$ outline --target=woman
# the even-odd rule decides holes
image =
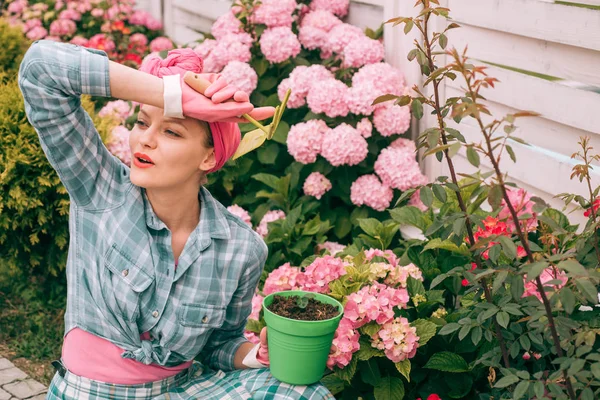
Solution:
[[[104,52],[62,43],[38,41],[29,48],[19,70],[19,84],[24,97],[28,118],[38,133],[44,151],[70,195],[70,242],[67,265],[68,288],[62,361],[54,363],[58,370],[49,388],[48,399],[264,399],[283,398],[310,399],[333,398],[322,385],[294,386],[277,382],[264,367],[268,364],[265,330],[261,334],[261,343],[255,346],[242,337],[252,300],[267,254],[266,245],[246,224],[231,214],[202,187],[206,174],[218,170],[234,153],[240,141],[239,118],[245,112],[260,120],[273,115],[273,108],[254,109],[246,93],[237,91],[216,74],[200,74],[213,83],[202,96],[180,80],[184,71],[202,72],[202,60],[190,49],[173,50],[165,60],[151,56],[139,71],[109,61]],[[108,152],[80,102],[81,94],[119,98],[142,104],[137,123],[130,136],[132,163],[131,170]]]

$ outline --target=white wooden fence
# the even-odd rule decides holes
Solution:
[[[563,192],[586,194],[585,186],[569,178],[574,161],[569,156],[578,150],[578,136],[590,136],[592,145],[600,154],[600,10],[578,7],[551,0],[441,0],[450,9],[452,18],[463,27],[449,32],[449,45],[461,49],[468,44],[470,57],[477,63],[486,62],[559,78],[554,81],[504,68],[490,66],[489,73],[502,81],[496,88],[482,93],[489,101],[489,108],[496,117],[517,110],[537,111],[542,116],[517,120],[518,130],[514,133],[527,141],[531,146],[512,143],[519,163],[513,164],[508,157],[503,157],[502,167],[518,185],[560,207],[562,203],[553,196]],[[141,0],[139,6],[162,18],[167,34],[179,43],[187,43],[200,38],[202,31],[209,31],[214,20],[227,11],[231,4],[231,0]],[[392,17],[416,15],[414,0],[352,0],[348,21],[361,27],[377,28],[384,21]],[[422,80],[417,65],[406,60],[406,55],[416,37],[416,28],[406,37],[401,30],[386,24],[384,34],[387,61],[404,72],[409,82],[420,84]],[[430,179],[447,174],[447,168],[432,157],[424,160],[423,167]],[[465,120],[458,126],[451,125],[460,130],[468,140],[479,140],[480,136],[472,120]],[[453,159],[459,171],[467,173],[473,170],[462,152]],[[426,116],[422,121],[413,124],[413,135],[435,124],[435,118]],[[455,96],[461,92],[458,80],[442,88],[442,96]],[[569,0],[593,6],[600,6],[600,0]],[[594,184],[600,184],[600,172],[592,171]],[[442,19],[431,28],[441,29]],[[583,221],[583,217],[573,216],[574,220]]]

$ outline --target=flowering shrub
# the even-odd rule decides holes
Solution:
[[[145,11],[134,10],[135,0],[37,0],[33,1],[23,0],[7,1],[3,14],[11,25],[20,26],[26,37],[31,41],[44,39],[68,42],[105,51],[112,60],[134,67],[139,67],[144,56],[151,52],[166,50],[175,47],[170,39],[160,36],[162,27],[161,23]]]
[[[421,269],[412,264],[402,266],[394,253],[389,250],[370,249],[340,258],[328,255],[305,261],[305,267],[294,267],[286,263],[270,272],[261,291],[256,293],[253,300],[253,309],[245,335],[251,341],[258,342],[257,335],[264,325],[261,315],[262,298],[277,291],[302,290],[327,294],[341,301],[344,306],[344,315],[340,322],[333,341],[334,349],[327,362],[327,366],[333,373],[325,377],[324,382],[336,393],[358,379],[369,385],[371,391],[385,390],[389,386],[393,387],[391,398],[401,399],[406,391],[400,376],[408,378],[411,368],[411,360],[416,356],[418,349],[424,346],[436,333],[436,324],[429,319],[433,308],[418,312],[419,302],[426,302]],[[381,379],[380,369],[386,368],[392,365],[393,373],[385,379]],[[364,371],[377,371],[377,375],[366,379]],[[436,304],[442,300],[439,294],[435,292],[431,297]]]

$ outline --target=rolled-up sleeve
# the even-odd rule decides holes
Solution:
[[[252,300],[265,264],[268,253],[267,247],[261,239],[255,239],[256,243],[254,247],[255,251],[244,270],[238,287],[232,299],[227,308],[225,322],[221,328],[213,332],[199,357],[202,362],[212,368],[227,371],[235,370],[234,363],[235,354],[240,346],[248,341],[243,335],[248,318],[252,310]]]
[[[121,166],[118,161],[105,147],[90,117],[82,107],[80,96],[83,94],[110,97],[109,68],[109,60],[104,52],[93,50],[70,44],[50,41],[38,41],[33,43],[25,55],[19,70],[19,85],[23,95],[28,119],[38,134],[44,153],[68,191],[72,201],[81,206],[91,205],[100,206],[115,184],[115,179]]]

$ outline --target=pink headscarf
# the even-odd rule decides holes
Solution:
[[[182,75],[187,71],[191,71],[195,73],[201,73],[203,70],[203,61],[201,57],[190,48],[183,48],[169,51],[167,56],[164,60],[156,54],[152,54],[145,58],[140,68],[141,71],[146,72],[161,78],[166,75]],[[209,125],[213,140],[216,163],[215,167],[207,172],[211,173],[219,170],[236,151],[241,141],[241,133],[237,123],[221,122],[211,122]]]

